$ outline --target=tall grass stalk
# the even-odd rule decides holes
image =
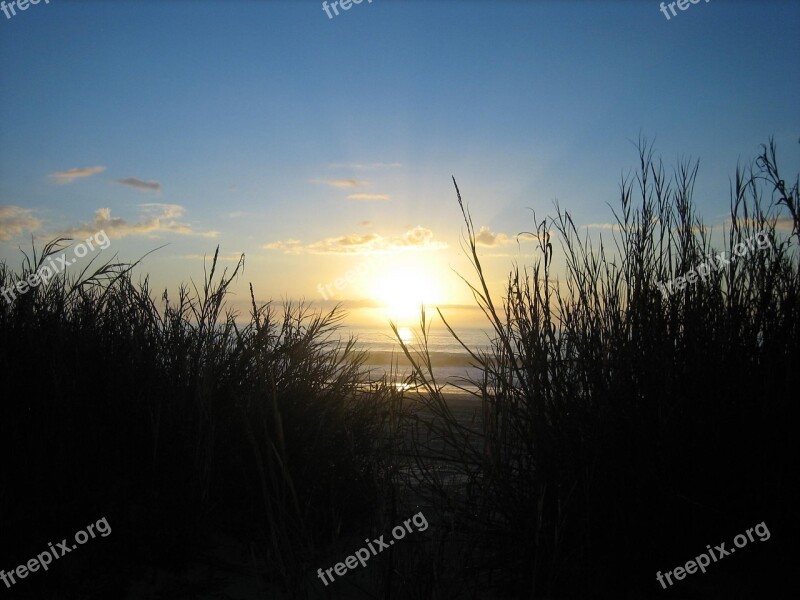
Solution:
[[[481,353],[461,343],[483,375],[472,382],[480,408],[475,423],[456,416],[436,382],[425,345],[426,317],[421,318],[422,351],[412,350],[394,330],[423,392],[412,425],[420,429],[406,450],[417,466],[413,486],[436,512],[435,519],[463,537],[459,567],[450,570],[468,578],[466,597],[503,596],[533,598],[645,596],[661,591],[652,586],[656,565],[669,566],[752,519],[772,521],[789,533],[799,531],[796,513],[798,455],[794,429],[798,414],[792,366],[800,359],[800,274],[798,267],[798,184],[787,187],[779,173],[774,143],[770,142],[751,166],[737,169],[732,188],[730,221],[724,224],[724,248],[711,247],[711,232],[697,215],[692,200],[699,163],[682,162],[670,177],[645,140],[640,139],[638,172],[622,180],[611,246],[581,234],[570,213],[556,205],[555,217],[534,221],[534,230],[520,233],[537,241],[539,256],[531,265],[511,270],[501,303],[493,299],[479,255],[474,225],[456,184],[456,194],[466,229],[466,248],[477,282],[465,280],[494,333],[493,350]],[[774,248],[754,251],[669,297],[662,297],[656,284],[682,275],[715,252],[726,251],[763,230]],[[743,589],[768,589],[778,554],[751,556],[751,578],[733,565],[718,565]],[[440,597],[459,583],[444,570],[431,578],[441,587],[425,597]],[[561,277],[554,275],[554,238],[559,239],[563,265]],[[438,313],[456,340],[462,341],[442,311]],[[453,476],[440,476],[444,464]]]

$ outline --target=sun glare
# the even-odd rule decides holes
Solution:
[[[443,297],[441,286],[438,279],[434,276],[431,267],[421,262],[413,264],[408,264],[389,269],[375,279],[371,292],[372,297],[383,305],[386,316],[394,321],[406,323],[415,323],[419,319],[421,306],[442,303]]]
[[[413,334],[412,330],[408,327],[398,327],[398,334],[403,343],[408,344],[413,343]]]

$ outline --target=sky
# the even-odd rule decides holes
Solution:
[[[576,224],[603,233],[619,200],[619,182],[637,166],[636,140],[645,135],[668,167],[685,158],[701,160],[694,200],[706,224],[720,227],[728,215],[730,180],[737,165],[750,161],[773,135],[784,167],[794,177],[800,164],[799,1],[699,2],[666,18],[655,1],[480,2],[365,0],[329,17],[320,1],[118,2],[43,0],[0,21],[0,260],[18,269],[22,250],[64,234],[80,240],[103,230],[112,242],[103,252],[131,262],[147,254],[137,270],[157,289],[176,290],[180,282],[202,281],[205,259],[218,247],[226,267],[245,253],[245,271],[233,288],[232,305],[246,312],[250,282],[259,301],[306,299],[323,308],[342,301],[353,323],[385,324],[388,318],[410,319],[421,301],[468,319],[471,296],[457,274],[471,274],[460,244],[464,231],[451,177],[455,177],[473,216],[490,282],[498,291],[512,263],[529,264],[535,257],[532,242],[516,243],[517,235],[554,210],[554,201],[571,212]]]

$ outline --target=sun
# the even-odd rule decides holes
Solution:
[[[385,316],[398,323],[417,323],[422,305],[435,305],[443,302],[443,292],[441,284],[441,278],[437,277],[432,267],[421,260],[414,260],[398,265],[390,267],[385,272],[374,279],[370,295],[383,306]]]
[[[411,328],[404,326],[399,327],[397,331],[400,341],[407,345],[411,344],[414,340],[413,332]]]

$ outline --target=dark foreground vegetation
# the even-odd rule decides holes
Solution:
[[[731,218],[725,250],[765,230],[773,249],[752,252],[665,299],[655,286],[700,265],[711,251],[708,231],[693,212],[692,193],[697,165],[681,164],[670,177],[643,142],[637,175],[623,182],[613,247],[589,244],[564,210],[534,225],[541,258],[510,274],[505,299],[491,299],[476,250],[474,228],[458,194],[477,278],[472,291],[495,331],[494,351],[472,355],[483,370],[475,420],[453,410],[434,380],[424,351],[404,347],[423,393],[403,400],[386,381],[371,381],[351,340],[339,341],[340,313],[320,314],[303,305],[253,306],[247,325],[223,307],[228,288],[244,264],[219,275],[213,266],[203,285],[156,301],[146,282],[133,283],[130,266],[111,262],[73,279],[58,278],[9,302],[0,298],[0,457],[0,569],[10,570],[104,516],[113,532],[87,544],[0,594],[22,598],[791,598],[799,555],[797,366],[800,362],[799,186],[781,181],[772,144],[749,168],[737,171],[732,187]],[[431,525],[325,588],[316,575],[420,510]],[[662,591],[655,573],[668,571],[763,521],[772,535]],[[62,239],[29,258],[19,276],[0,265],[0,287],[25,276],[64,243]],[[551,275],[561,253],[567,268],[560,282]]]

